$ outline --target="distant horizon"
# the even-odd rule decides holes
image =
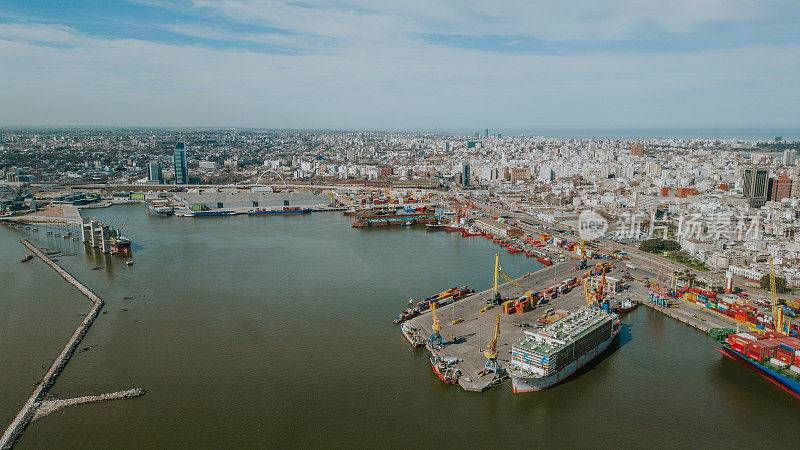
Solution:
[[[645,139],[711,139],[729,140],[733,139],[748,140],[774,140],[777,136],[786,141],[800,141],[800,126],[792,127],[747,127],[725,126],[691,127],[687,126],[663,127],[643,126],[639,127],[591,126],[576,126],[574,127],[548,127],[526,128],[522,127],[488,128],[490,136],[499,134],[503,137],[517,137],[524,135],[551,138],[576,139],[620,139],[624,140]],[[486,128],[419,128],[374,129],[364,128],[291,128],[235,126],[135,126],[113,125],[45,125],[23,126],[0,126],[0,131],[15,130],[24,131],[47,130],[113,130],[208,131],[223,131],[228,130],[266,132],[315,132],[348,133],[360,132],[375,133],[421,133],[460,137],[484,136]]]

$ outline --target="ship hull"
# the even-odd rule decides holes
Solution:
[[[527,377],[517,376],[510,374],[513,392],[516,393],[531,392],[546,389],[554,386],[570,376],[579,369],[607,350],[610,345],[618,333],[616,329],[612,336],[608,339],[597,345],[595,349],[581,356],[558,372],[546,377]]]
[[[715,347],[716,350],[724,355],[745,365],[758,372],[763,377],[779,387],[796,398],[800,400],[800,383],[768,368],[758,364],[739,353],[729,348],[725,347],[721,349]]]
[[[289,210],[263,211],[254,211],[248,212],[248,215],[278,215],[299,214],[303,214],[312,212],[312,209],[306,208],[307,209]]]

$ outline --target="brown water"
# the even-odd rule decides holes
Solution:
[[[391,320],[410,297],[424,297],[460,283],[482,290],[489,286],[496,245],[485,239],[412,229],[356,230],[337,212],[288,217],[156,218],[139,205],[91,211],[92,215],[125,225],[125,233],[135,241],[135,266],[125,266],[120,259],[84,250],[83,244],[0,226],[0,422],[8,424],[91,304],[39,260],[18,263],[25,252],[17,239],[27,236],[40,245],[65,249],[76,255],[61,258],[61,264],[108,302],[81,346],[98,346],[74,357],[52,390],[62,398],[139,387],[149,390],[143,398],[73,407],[34,422],[20,440],[19,447],[99,448],[202,447],[400,447],[533,446],[586,447],[710,447],[795,446],[800,438],[800,403],[756,374],[714,352],[714,342],[704,334],[643,307],[624,317],[626,326],[611,353],[577,377],[548,391],[514,395],[507,385],[478,395],[443,385],[431,371],[424,351],[410,349]],[[504,271],[517,276],[540,268],[539,264],[523,256],[502,253]]]

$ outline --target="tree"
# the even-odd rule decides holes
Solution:
[[[782,277],[775,276],[776,293],[780,294],[790,292],[787,288],[786,279]],[[760,280],[760,287],[767,290],[771,290],[770,281],[770,275],[766,273]]]
[[[652,253],[660,253],[665,251],[680,250],[680,244],[674,240],[654,239],[648,239],[641,243],[639,247],[640,250]]]

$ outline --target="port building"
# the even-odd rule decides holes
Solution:
[[[226,209],[243,211],[257,209],[279,209],[286,207],[316,208],[330,205],[330,196],[325,193],[316,193],[299,191],[289,192],[254,191],[243,191],[236,189],[209,189],[205,190],[191,189],[187,192],[174,193],[174,199],[190,210],[205,210]]]
[[[475,221],[475,227],[482,231],[496,236],[509,237],[513,238],[522,236],[525,233],[520,229],[503,222],[487,218],[480,218]]]

